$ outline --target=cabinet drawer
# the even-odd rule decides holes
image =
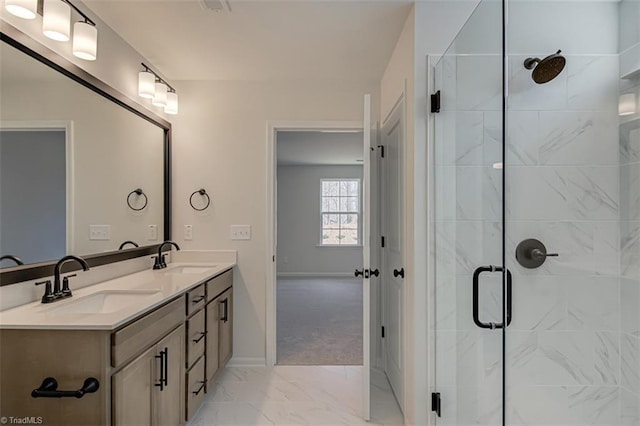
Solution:
[[[220,295],[224,291],[233,285],[233,270],[229,269],[229,270],[206,282],[207,288],[207,301],[211,301]]]
[[[204,352],[206,344],[205,313],[205,309],[202,309],[187,321],[187,368],[190,368],[193,364]]]
[[[159,340],[172,329],[184,321],[183,300],[181,297],[157,309],[138,320],[113,333],[111,337],[112,348],[111,365],[117,367],[128,361]]]
[[[206,289],[205,284],[202,284],[186,293],[186,313],[188,317],[193,313],[205,306],[206,300]]]
[[[210,301],[214,299],[233,284],[233,274],[232,270],[229,270],[210,280],[206,283],[207,289],[207,300]]]
[[[187,383],[186,395],[187,415],[187,420],[189,420],[197,410],[205,397],[205,387],[206,383],[205,376],[205,366],[204,357],[200,357],[191,370],[188,371],[186,383]]]

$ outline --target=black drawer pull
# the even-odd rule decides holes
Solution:
[[[223,299],[221,302],[223,306],[223,314],[221,320],[226,323],[228,320],[228,298]]]
[[[193,343],[198,343],[205,337],[207,333],[205,332],[201,332],[199,337],[196,339],[192,339]]]
[[[206,381],[200,381],[201,384],[197,391],[192,391],[195,397],[196,396],[203,390],[206,384]]]
[[[203,295],[195,297],[192,301],[192,304],[196,304],[199,303],[205,299],[207,297],[204,295]]]
[[[47,377],[43,381],[39,388],[32,391],[31,396],[34,398],[58,398],[69,397],[82,398],[85,394],[96,392],[99,388],[99,381],[92,377],[86,379],[80,389],[73,391],[67,391],[57,390],[58,383],[55,378]]]

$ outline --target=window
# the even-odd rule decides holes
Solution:
[[[321,180],[321,245],[359,245],[360,187],[360,182],[358,179],[324,180]]]

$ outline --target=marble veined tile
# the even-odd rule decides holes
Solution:
[[[507,424],[512,425],[580,426],[591,425],[608,426],[619,424],[619,389],[615,386],[510,386],[507,391],[508,405]]]
[[[513,310],[513,317],[510,330],[564,330],[567,326],[567,319],[568,289],[565,283],[567,277],[531,275],[518,275],[513,276],[513,294],[512,298]]]
[[[545,167],[517,166],[508,170],[506,191],[511,220],[618,220],[619,206],[619,170],[617,166],[606,167],[584,166],[549,166]]]
[[[575,110],[608,111],[615,112],[617,107],[617,92],[619,76],[619,62],[618,55],[608,55],[604,56],[571,56],[567,63],[568,109]]]
[[[567,109],[567,74],[565,71],[557,76],[554,80],[542,85],[536,84],[531,77],[531,70],[527,70],[523,65],[524,61],[529,56],[523,55],[510,55],[508,59],[509,65],[508,98],[508,110],[563,110]]]
[[[502,91],[502,83],[501,74],[502,60],[499,55],[473,55],[471,56],[461,56],[457,57],[456,71],[457,73],[457,109],[462,111],[467,110],[478,110],[482,111],[497,110],[501,109]]]
[[[640,338],[640,281],[633,279],[621,278],[620,285],[621,331]]]
[[[640,394],[640,338],[626,334],[622,334],[621,339],[621,365],[622,387],[631,392],[636,394]]]
[[[621,251],[620,256],[620,260],[621,274],[625,277],[637,280],[640,276],[640,221],[622,221],[620,225],[621,229],[620,242]]]
[[[635,163],[640,162],[640,129],[636,126],[629,124],[620,126],[620,144],[621,164]]]
[[[507,136],[506,151],[507,165],[535,165],[539,163],[540,128],[538,111],[507,111]],[[500,120],[497,124],[500,125]]]
[[[636,426],[640,424],[640,395],[630,392],[623,388],[621,391],[621,395],[620,424],[624,426]]]
[[[620,197],[621,203],[620,220],[640,220],[640,163],[624,164],[620,168]]]
[[[618,331],[620,326],[620,292],[619,281],[617,277],[589,277],[568,280],[567,286],[568,316],[567,328],[574,330],[603,330]]]
[[[551,165],[618,165],[619,159],[618,116],[613,108],[609,112],[573,111],[566,111],[540,112],[540,139],[539,154],[540,164]]]

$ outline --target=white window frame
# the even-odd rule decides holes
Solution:
[[[318,247],[362,247],[362,180],[359,178],[321,178],[319,187],[319,240]],[[340,211],[336,212],[323,212],[323,182],[332,182],[354,181],[358,181],[358,203],[357,212],[344,212]],[[323,215],[332,214],[339,215],[344,214],[357,215],[357,243],[353,244],[323,244]]]

